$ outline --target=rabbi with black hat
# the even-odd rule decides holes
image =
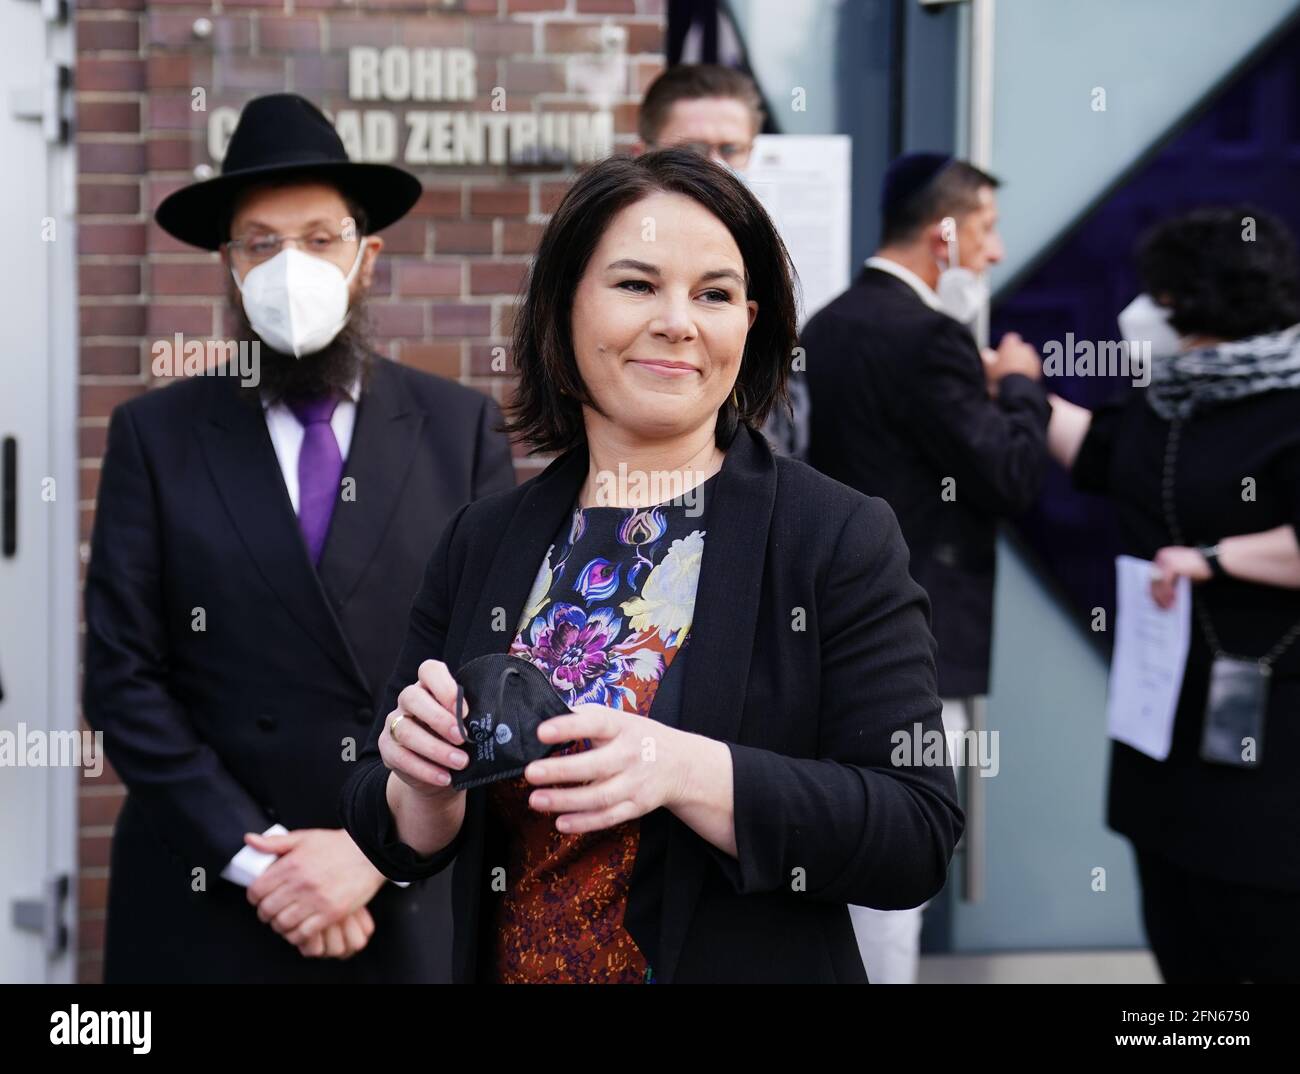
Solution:
[[[447,980],[451,922],[447,885],[441,877],[406,887],[387,882],[339,825],[337,801],[402,643],[406,612],[442,526],[464,502],[515,485],[497,406],[482,394],[380,357],[368,343],[364,304],[384,241],[375,233],[404,216],[422,193],[418,179],[395,167],[351,163],[328,118],[301,96],[278,94],[250,101],[231,137],[220,176],[176,191],[157,208],[159,226],[187,243],[220,253],[241,338],[258,343],[257,376],[240,380],[217,369],[120,405],[111,416],[85,591],[85,712],[128,791],[113,838],[106,947],[105,981],[327,982]]]
[[[996,179],[970,164],[941,154],[918,153],[899,158],[888,169],[881,196],[882,242],[848,289],[810,319],[802,334],[811,404],[810,463],[823,472],[863,492],[883,498],[894,508],[910,551],[910,572],[931,597],[933,632],[938,643],[938,685],[950,750],[973,722],[971,712],[988,690],[996,534],[1000,520],[1023,511],[1037,495],[1047,468],[1046,430],[1050,411],[1041,382],[1041,362],[1035,350],[1013,333],[1004,337],[996,350],[981,351],[969,327],[987,303],[984,271],[1003,257],[997,228]],[[863,958],[873,982],[908,982],[915,979],[921,910],[885,911],[851,906]]]

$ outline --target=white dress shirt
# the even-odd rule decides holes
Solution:
[[[941,300],[935,291],[915,273],[901,264],[890,259],[878,256],[873,256],[866,259],[864,265],[888,273],[908,284],[929,307],[937,311],[943,312]]]
[[[257,850],[245,844],[234,856],[220,874],[223,878],[244,887],[250,886],[277,858],[275,854]],[[289,834],[283,825],[275,824],[261,834],[267,836]]]
[[[283,401],[272,402],[263,394],[262,402],[266,421],[288,494],[295,514],[299,512],[299,490],[298,463],[305,432],[303,426]],[[241,886],[248,887],[276,860],[276,856],[244,845],[222,871],[222,877]],[[354,429],[361,382],[359,376],[336,406],[330,422],[342,457],[346,462]],[[287,834],[287,829],[276,823],[265,831],[264,836]]]
[[[282,401],[271,403],[264,394],[262,401],[267,424],[291,503],[296,515],[299,510],[299,488],[298,465],[305,430],[288,406]],[[342,457],[346,462],[355,424],[357,402],[360,390],[359,377],[334,410],[330,423]]]

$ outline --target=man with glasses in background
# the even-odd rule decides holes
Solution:
[[[686,147],[695,149],[721,165],[742,174],[748,166],[754,143],[765,119],[761,97],[754,82],[743,72],[722,66],[705,64],[685,64],[668,68],[653,81],[642,100],[638,123],[639,142],[636,152],[665,147]]]
[[[756,139],[766,119],[761,96],[755,82],[743,72],[723,66],[704,64],[683,64],[667,68],[648,88],[640,106],[638,123],[639,141],[634,148],[634,154],[665,147],[690,147],[734,173],[744,182]],[[777,450],[796,458],[805,458],[808,442],[809,397],[802,376],[790,376],[788,384],[792,410],[775,407],[762,431]]]
[[[231,138],[220,176],[176,191],[157,208],[158,225],[184,242],[221,253],[235,338],[257,344],[253,377],[216,369],[122,404],[111,417],[85,591],[86,646],[83,708],[129,792],[114,831],[106,941],[105,981],[323,982],[448,980],[450,943],[448,874],[408,887],[387,883],[338,823],[338,800],[405,637],[410,604],[438,535],[464,502],[515,484],[497,405],[478,392],[385,359],[370,344],[364,306],[384,241],[375,234],[407,213],[422,192],[418,179],[396,167],[351,163],[328,118],[302,97],[279,93],[249,102]]]

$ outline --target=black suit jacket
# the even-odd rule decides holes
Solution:
[[[105,975],[108,980],[320,981],[445,978],[448,955],[449,893],[432,883],[404,890],[386,884],[369,906],[377,928],[367,948],[349,961],[306,959],[259,920],[243,889],[219,877],[247,833],[271,826],[338,828],[338,792],[353,767],[405,634],[407,614],[431,545],[453,512],[472,497],[514,486],[508,442],[493,430],[500,412],[485,395],[378,358],[360,398],[344,476],[354,478],[354,498],[339,499],[317,573],[308,558],[258,399],[227,376],[199,377],[142,396],[113,411],[85,591],[84,716],[103,736],[109,759],[129,790],[113,839]]]
[[[938,654],[939,693],[946,698],[987,693],[998,519],[1023,512],[1037,495],[1047,470],[1046,430],[1050,409],[1041,385],[1021,375],[1004,377],[995,401],[988,397],[981,355],[967,327],[928,306],[905,281],[875,268],[864,268],[850,288],[811,318],[801,334],[813,411],[809,462],[823,472],[868,494],[885,498],[894,509],[911,553],[911,573],[930,595]]]
[[[846,903],[890,909],[916,906],[939,891],[963,824],[950,768],[894,765],[895,732],[940,732],[926,594],[906,573],[907,552],[890,509],[773,452],[760,435],[742,426],[728,450],[711,506],[689,644],[672,663],[686,662],[670,703],[657,694],[651,717],[729,744],[733,767],[738,860],[719,851],[662,807],[644,816],[624,923],[661,981],[866,981]],[[388,713],[425,658],[441,659],[454,670],[479,654],[506,651],[513,633],[492,629],[502,608],[508,623],[517,623],[550,538],[574,504],[589,463],[581,446],[518,489],[474,503],[458,514],[438,543],[412,611],[410,629],[380,712]],[[502,834],[486,808],[486,787],[467,790],[465,821],[452,844],[425,859],[397,840],[384,797],[389,773],[377,754],[380,720],[344,796],[345,825],[379,868],[398,880],[432,876],[454,861],[455,979],[464,983],[492,978],[480,952],[491,949],[491,870],[502,862]]]

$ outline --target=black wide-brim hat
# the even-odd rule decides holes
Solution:
[[[331,122],[315,105],[297,94],[274,94],[252,99],[244,108],[229,141],[220,176],[181,188],[164,199],[155,212],[156,223],[175,238],[203,249],[215,250],[230,237],[226,232],[236,199],[248,188],[260,183],[301,177],[331,183],[366,211],[366,230],[372,234],[392,224],[406,214],[420,197],[422,185],[417,177],[395,166],[352,162]]]

